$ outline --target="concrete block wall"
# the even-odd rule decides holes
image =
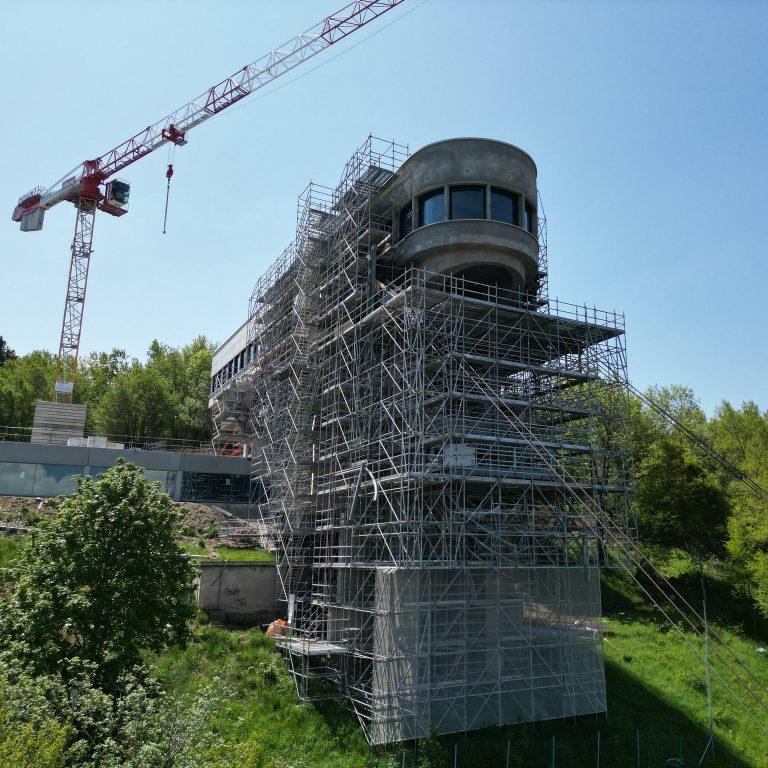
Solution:
[[[258,563],[237,562],[233,563],[201,563],[197,594],[198,607],[208,612],[211,617],[226,622],[233,622],[255,626],[267,624],[277,617],[276,589],[277,585],[276,567],[274,563]]]

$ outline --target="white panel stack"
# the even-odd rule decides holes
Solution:
[[[83,438],[85,429],[86,412],[87,406],[83,404],[61,403],[37,400],[35,410],[31,439],[31,443],[42,443],[67,445],[71,438]]]

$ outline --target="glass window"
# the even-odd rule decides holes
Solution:
[[[535,211],[532,205],[527,201],[525,203],[525,227],[530,233],[535,234]]]
[[[176,471],[154,470],[144,469],[145,478],[150,482],[159,481],[167,493],[173,493],[176,477]],[[96,479],[106,472],[111,467],[97,466],[91,466],[89,469],[89,476]]]
[[[215,501],[235,503],[246,503],[249,499],[249,493],[250,477],[246,475],[235,475],[208,473],[189,472],[184,471],[182,475],[182,482],[180,500],[189,501]]]
[[[22,496],[33,495],[33,483],[35,471],[35,465],[30,463],[0,462],[0,495],[15,495]]]
[[[445,213],[444,190],[441,188],[420,196],[418,200],[419,216],[418,220],[419,226],[424,226],[433,223],[445,220]]]
[[[43,464],[37,464],[34,480],[34,495],[43,497],[70,494],[74,491],[76,486],[75,477],[84,473],[84,466]]]
[[[451,197],[451,219],[482,219],[486,218],[485,194],[485,186],[462,186],[452,187],[450,191]]]
[[[413,216],[412,205],[410,203],[401,209],[399,216],[399,235],[401,239],[407,236],[413,229]]]
[[[519,226],[519,199],[516,194],[508,191],[496,188],[491,188],[490,197],[490,217],[491,219]]]

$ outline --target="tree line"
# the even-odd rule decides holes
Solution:
[[[700,564],[716,563],[738,589],[746,590],[764,615],[768,616],[768,503],[697,450],[686,438],[632,393],[614,393],[608,396],[627,399],[621,406],[628,415],[632,436],[632,451],[636,478],[638,535],[642,544],[684,550]],[[178,349],[153,340],[144,363],[128,357],[123,350],[90,354],[81,361],[74,397],[75,401],[88,404],[87,433],[206,440],[211,437],[211,420],[207,405],[213,345],[202,335]],[[648,396],[764,488],[768,490],[768,414],[751,401],[736,407],[724,400],[709,418],[691,389],[683,386],[651,387]],[[0,337],[0,425],[30,427],[36,398],[49,399],[53,384],[55,358],[50,352],[38,351],[19,356]]]
[[[176,348],[153,340],[144,362],[129,357],[124,350],[114,349],[108,353],[91,353],[80,360],[73,401],[87,406],[86,434],[204,440],[211,438],[211,417],[207,406],[213,346],[204,336],[199,336],[186,345]],[[51,399],[55,374],[55,354],[40,350],[17,356],[0,336],[0,426],[30,427],[33,420],[35,401]]]
[[[746,594],[764,616],[768,617],[768,503],[760,494],[732,476],[695,446],[674,427],[632,394],[622,394],[630,420],[635,474],[638,535],[641,544],[666,550],[683,550],[701,567],[715,568],[736,591]],[[649,388],[647,396],[691,431],[708,442],[713,449],[768,492],[768,414],[750,400],[737,407],[724,400],[711,417],[707,417],[691,389],[683,386]]]

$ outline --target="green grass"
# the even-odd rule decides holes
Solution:
[[[193,544],[189,544],[185,542],[182,546],[188,554],[198,556],[194,559],[206,562],[222,562],[226,561],[235,562],[274,562],[275,559],[273,554],[265,550],[254,548],[233,548],[224,546],[220,546],[214,549],[209,549]]]
[[[591,768],[598,730],[603,744],[601,765],[611,768],[636,768],[635,740],[638,729],[641,736],[641,768],[663,767],[667,758],[677,756],[681,737],[686,767],[697,765],[706,740],[707,725],[704,664],[657,611],[647,604],[640,590],[625,573],[614,571],[603,573],[603,600],[606,626],[605,653],[609,716],[513,726],[440,739],[446,768],[451,768],[456,745],[461,768],[504,766],[507,741],[512,745],[510,767],[549,768],[553,735],[556,739],[557,767]],[[172,693],[191,693],[208,683],[229,688],[213,710],[214,728],[226,746],[218,746],[220,764],[252,746],[262,755],[264,768],[369,768],[373,765],[401,766],[399,746],[389,755],[369,750],[354,714],[336,702],[302,703],[296,697],[293,681],[269,638],[257,630],[233,632],[202,625],[186,649],[172,649],[153,661],[157,671]],[[711,625],[754,673],[768,683],[768,655],[757,651],[768,644],[768,622],[760,619],[747,599],[735,594],[721,572],[708,570],[706,579]],[[718,680],[713,682],[716,749],[720,768],[768,768],[768,740]],[[699,571],[683,553],[654,551],[652,558],[697,611],[702,603]],[[24,536],[0,536],[0,568],[11,564],[24,546]],[[219,548],[217,560],[272,560],[272,556],[262,550]],[[734,684],[734,675],[713,659],[713,666],[729,684]],[[184,545],[190,553],[209,554],[207,549]],[[238,765],[259,767],[263,763],[238,760]],[[688,632],[685,636],[701,650],[701,642]],[[412,753],[407,753],[406,767],[415,768]]]
[[[297,700],[292,678],[284,667],[271,639],[261,632],[254,630],[229,632],[204,625],[195,631],[194,640],[183,650],[169,650],[155,661],[156,672],[174,694],[190,694],[216,678],[231,691],[221,699],[213,714],[215,731],[228,746],[220,748],[221,757],[229,756],[250,742],[257,742],[263,751],[266,766],[279,765],[313,768],[365,768],[368,764],[368,749],[356,720],[336,703],[329,701],[320,707]]]
[[[19,555],[24,545],[24,538],[20,535],[0,535],[0,568],[8,567],[14,562]]]
[[[608,572],[603,579],[607,634],[605,640],[608,716],[495,728],[440,739],[444,768],[452,768],[455,746],[460,768],[503,768],[507,742],[511,745],[510,767],[549,768],[554,735],[558,767],[592,768],[598,731],[601,739],[601,766],[635,768],[637,731],[641,742],[641,768],[663,767],[667,759],[678,756],[682,745],[685,766],[696,766],[706,743],[707,727],[704,665],[662,617],[645,603],[637,586],[624,573]],[[401,746],[388,752],[369,750],[354,715],[336,702],[304,703],[297,700],[293,682],[271,640],[256,630],[231,632],[211,627],[200,627],[186,650],[170,650],[156,661],[157,672],[173,692],[190,693],[217,676],[231,689],[214,711],[214,728],[228,746],[221,748],[221,758],[231,757],[235,745],[255,741],[262,752],[265,766],[305,768],[362,768],[401,765]],[[768,681],[768,659],[757,650],[768,636],[765,625],[756,620],[749,604],[732,594],[726,582],[715,573],[706,578],[713,626],[753,671]],[[717,764],[722,768],[768,768],[768,742],[744,711],[728,697],[721,683],[713,683]],[[700,598],[699,575],[683,555],[674,554],[664,559],[665,570],[692,603]],[[405,766],[417,766],[412,751],[408,751]],[[730,684],[733,675],[722,673]]]
[[[670,736],[676,731],[687,730],[705,735],[707,729],[706,674],[703,658],[704,645],[701,639],[686,628],[682,635],[644,599],[641,590],[625,573],[608,572],[603,574],[603,600],[607,631],[604,644],[609,698],[609,719],[625,723],[636,722],[639,728]],[[756,768],[768,768],[768,740],[727,687],[733,689],[759,721],[765,724],[766,719],[731,671],[713,652],[711,658],[714,731],[720,765]],[[764,685],[768,682],[768,657],[758,649],[768,644],[768,627],[747,599],[735,593],[720,571],[708,568],[705,577],[709,617],[712,629]],[[701,576],[696,566],[681,552],[653,552],[653,560],[682,596],[698,613],[702,612]],[[722,649],[721,654],[740,675],[745,674]],[[639,699],[634,695],[641,689],[643,696]],[[768,697],[763,693],[762,700],[768,703]]]

